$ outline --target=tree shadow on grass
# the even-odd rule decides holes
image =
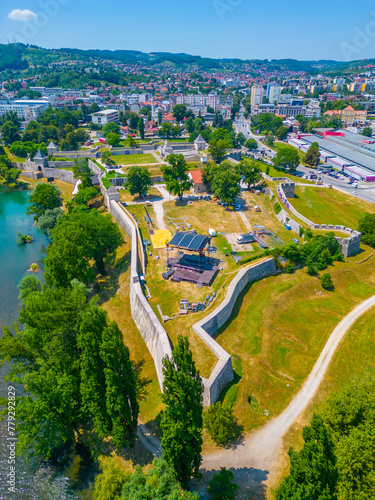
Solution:
[[[250,500],[266,500],[266,487],[265,483],[269,475],[269,471],[250,467],[239,468],[231,467],[229,463],[221,465],[234,473],[234,481],[239,487],[236,494],[236,498]],[[214,475],[220,473],[220,469],[212,470],[201,468],[202,477],[199,481],[193,480],[189,483],[189,489],[198,492],[200,500],[208,500],[211,498],[208,492],[208,486]]]
[[[144,359],[137,362],[133,361],[132,363],[132,367],[134,371],[136,380],[137,395],[137,399],[143,401],[145,400],[148,394],[147,387],[152,381],[146,377],[142,376],[142,370],[145,363]]]
[[[94,285],[94,293],[99,294],[99,305],[107,301],[116,294],[119,288],[119,280],[121,275],[127,271],[130,265],[131,252],[129,250],[123,257],[119,258],[114,255],[109,256],[105,263],[106,267],[106,275],[97,275],[97,280]]]

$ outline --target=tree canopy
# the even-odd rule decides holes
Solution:
[[[186,161],[182,154],[177,155],[175,154],[170,154],[166,159],[169,165],[164,165],[160,168],[163,173],[163,178],[166,183],[166,187],[169,193],[178,196],[182,200],[183,192],[188,190],[191,186],[191,182],[189,179],[188,174],[190,169],[186,162]]]
[[[201,378],[194,363],[187,338],[179,335],[171,359],[166,356],[163,360],[163,372],[164,378],[162,400],[167,405],[162,415],[161,426],[163,434],[161,441],[164,459],[175,472],[177,478],[184,486],[193,477],[199,477],[199,468],[201,463],[202,437],[203,422],[202,417],[203,408],[202,404],[203,386]]]
[[[150,172],[146,166],[133,166],[128,169],[126,184],[126,188],[129,189],[130,194],[133,195],[137,194],[141,196],[147,195],[149,188],[153,183]]]
[[[283,148],[277,152],[274,163],[277,168],[286,169],[293,171],[298,167],[300,162],[298,153],[295,149],[287,147],[289,148]]]
[[[52,184],[42,183],[37,183],[36,187],[29,196],[29,204],[26,211],[27,215],[34,215],[33,219],[36,221],[48,210],[51,210],[62,205],[62,199],[61,192],[58,187]]]

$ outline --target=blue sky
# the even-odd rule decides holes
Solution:
[[[345,0],[316,0],[312,2],[302,2],[298,0],[117,0],[7,0],[0,3],[0,44],[15,39],[50,48],[64,47],[141,50],[147,52],[157,51],[182,52],[217,58],[228,57],[269,59],[273,58],[318,59],[330,59],[343,60],[375,57],[375,5],[373,1],[361,0],[356,2]]]

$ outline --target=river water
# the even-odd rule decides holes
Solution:
[[[43,257],[42,248],[48,244],[48,237],[33,224],[32,216],[26,216],[26,206],[28,202],[28,192],[8,189],[0,187],[0,335],[4,334],[2,326],[10,325],[17,320],[20,308],[17,285],[23,277],[28,275],[27,270],[30,265],[35,262],[39,263]],[[62,478],[51,480],[51,472],[44,470],[37,470],[22,457],[16,458],[15,466],[15,474],[16,492],[9,491],[10,484],[6,482],[13,478],[8,475],[12,472],[9,465],[10,454],[8,429],[5,420],[0,420],[0,500],[41,500],[67,498],[61,492],[63,485],[59,484]],[[8,372],[8,367],[4,366],[0,368],[0,397],[8,397],[8,386],[13,384],[4,381],[4,377]],[[17,245],[16,240],[18,232],[33,236],[33,244]],[[16,391],[19,395],[22,391],[22,387],[16,386]],[[42,277],[40,271],[36,276]],[[55,483],[52,487],[50,483]]]

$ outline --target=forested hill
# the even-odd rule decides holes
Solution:
[[[0,45],[0,71],[7,69],[11,69],[15,70],[27,68],[29,66],[28,61],[22,58],[22,52],[20,46],[15,44],[9,45]]]
[[[293,59],[268,60],[250,59],[245,60],[232,58],[218,59],[209,58],[183,53],[155,52],[148,53],[132,50],[102,50],[96,49],[84,50],[71,48],[49,49],[18,43],[16,44],[0,45],[0,71],[8,69],[13,70],[24,69],[31,65],[45,65],[52,62],[63,62],[67,60],[87,61],[94,60],[99,62],[108,61],[131,65],[171,67],[178,69],[184,69],[194,67],[209,71],[227,71],[234,70],[247,73],[262,71],[268,72],[277,71],[284,71],[303,72],[313,74],[319,73],[340,72],[344,73],[357,72],[362,68],[375,62],[374,60],[354,61],[345,63],[331,60],[301,61]]]

